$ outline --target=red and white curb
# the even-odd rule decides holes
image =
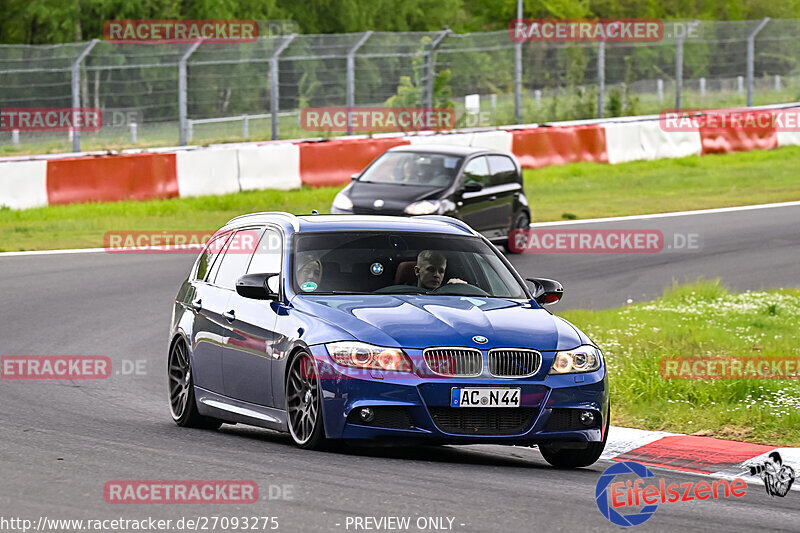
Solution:
[[[780,447],[690,435],[657,431],[652,431],[612,426],[610,430],[607,444],[601,459],[617,461],[632,461],[648,466],[718,478],[733,479],[738,477],[743,479],[749,484],[764,485],[763,480],[759,476],[750,476],[750,466],[763,466],[770,453],[777,451],[780,455],[784,464],[793,468],[796,473],[800,473],[800,448]],[[791,490],[800,490],[800,482],[792,484]]]

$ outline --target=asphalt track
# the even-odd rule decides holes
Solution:
[[[165,359],[170,306],[178,286],[193,259],[193,255],[121,255],[86,253],[0,257],[0,355],[107,355],[116,373],[106,380],[0,380],[0,517],[31,519],[164,518],[207,516],[277,516],[280,531],[368,531],[347,526],[347,516],[408,516],[415,532],[418,517],[452,517],[452,531],[602,531],[619,529],[600,514],[594,500],[595,482],[610,463],[602,460],[589,469],[563,471],[550,468],[535,449],[488,446],[422,448],[358,448],[336,453],[300,451],[284,436],[264,430],[229,425],[216,432],[177,428],[169,418],[166,395]],[[800,286],[800,205],[763,209],[579,225],[581,229],[614,228],[660,229],[667,235],[699,233],[703,247],[692,251],[667,250],[652,254],[525,254],[511,259],[524,276],[554,277],[565,283],[566,295],[559,308],[604,308],[655,297],[671,282],[720,277],[726,285],[739,290]],[[661,504],[655,515],[636,530],[799,531],[800,497],[796,491],[783,498],[770,498],[761,486],[751,486],[744,498]],[[114,505],[104,502],[103,485],[109,480],[201,480],[205,479],[254,480],[260,487],[262,501],[248,505]],[[698,477],[660,470],[655,473],[675,482],[697,481]],[[270,486],[290,486],[291,493],[284,499],[269,499]],[[144,360],[142,376],[118,373],[135,360]]]

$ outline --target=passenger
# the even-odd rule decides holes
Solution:
[[[297,284],[301,286],[305,283],[310,282],[320,285],[319,284],[322,278],[322,272],[323,270],[321,261],[317,259],[309,258],[298,267],[297,272]]]
[[[440,287],[444,279],[447,260],[441,253],[430,250],[423,250],[418,254],[417,263],[414,269],[415,274],[418,280],[417,286],[429,290],[434,290]],[[467,282],[457,278],[452,278],[447,283],[459,283],[466,284]]]

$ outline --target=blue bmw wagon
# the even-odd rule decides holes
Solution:
[[[524,280],[488,240],[457,219],[435,215],[410,218],[383,216],[331,215],[296,216],[284,213],[258,213],[234,218],[210,238],[178,292],[173,309],[168,360],[169,401],[172,418],[179,426],[217,428],[224,423],[248,424],[289,433],[298,447],[314,448],[349,440],[388,440],[399,443],[475,444],[480,443],[537,446],[548,462],[561,468],[592,465],[603,452],[609,427],[608,375],[600,348],[580,330],[543,307],[559,300],[564,290],[558,282],[537,277]]]

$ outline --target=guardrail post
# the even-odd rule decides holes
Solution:
[[[189,58],[196,50],[200,45],[202,41],[199,41],[192,44],[182,56],[179,61],[178,91],[179,107],[179,146],[185,146],[192,137],[187,131],[187,62]]]
[[[13,146],[18,147],[20,143],[20,141],[19,130],[15,129],[13,130],[12,131],[12,142]]]
[[[446,28],[439,33],[432,43],[428,53],[427,70],[427,76],[426,83],[427,87],[425,101],[425,106],[429,108],[433,108],[434,78],[435,68],[434,59],[435,51],[443,40],[451,31],[450,29]]]
[[[597,112],[597,118],[604,118],[605,78],[605,41],[602,40],[598,42],[597,60],[598,78],[598,89]]]
[[[663,79],[659,78],[657,81],[657,94],[659,101],[659,103],[663,103],[664,99],[664,84]]]
[[[243,114],[245,115],[242,115],[242,137],[244,138],[248,138],[249,136],[249,117],[247,114]]]
[[[99,41],[99,39],[92,39],[76,58],[71,67],[71,82],[72,104],[73,125],[76,124],[78,116],[78,109],[80,106],[80,94],[79,90],[80,80],[80,66],[84,58],[86,57]],[[75,128],[72,137],[72,152],[80,152],[80,130]]]
[[[747,77],[747,101],[746,105],[750,108],[753,104],[753,94],[754,72],[754,42],[757,35],[766,25],[770,21],[770,17],[765,17],[749,35],[747,39],[747,69],[746,73]]]
[[[270,97],[271,119],[271,140],[277,140],[279,136],[279,126],[278,122],[279,118],[279,56],[298,35],[294,33],[287,36],[285,40],[281,43],[272,55],[270,59],[270,67],[271,71],[270,78]]]
[[[137,141],[137,123],[133,123],[129,124],[130,135],[131,139],[131,143],[136,143]]]
[[[357,51],[369,38],[372,35],[373,31],[371,30],[364,33],[348,52],[347,57],[346,86],[347,127],[347,134],[349,135],[353,133],[350,118],[350,111],[353,106],[354,108],[354,91],[355,75],[354,71],[355,67],[355,55]]]
[[[675,109],[680,111],[681,107],[682,94],[683,72],[683,46],[686,35],[689,35],[694,28],[702,21],[699,20],[694,20],[689,25],[685,33],[677,36],[676,38],[675,85],[676,94],[675,101]]]
[[[186,119],[186,140],[190,142],[193,138],[193,129],[194,121],[190,119]]]

